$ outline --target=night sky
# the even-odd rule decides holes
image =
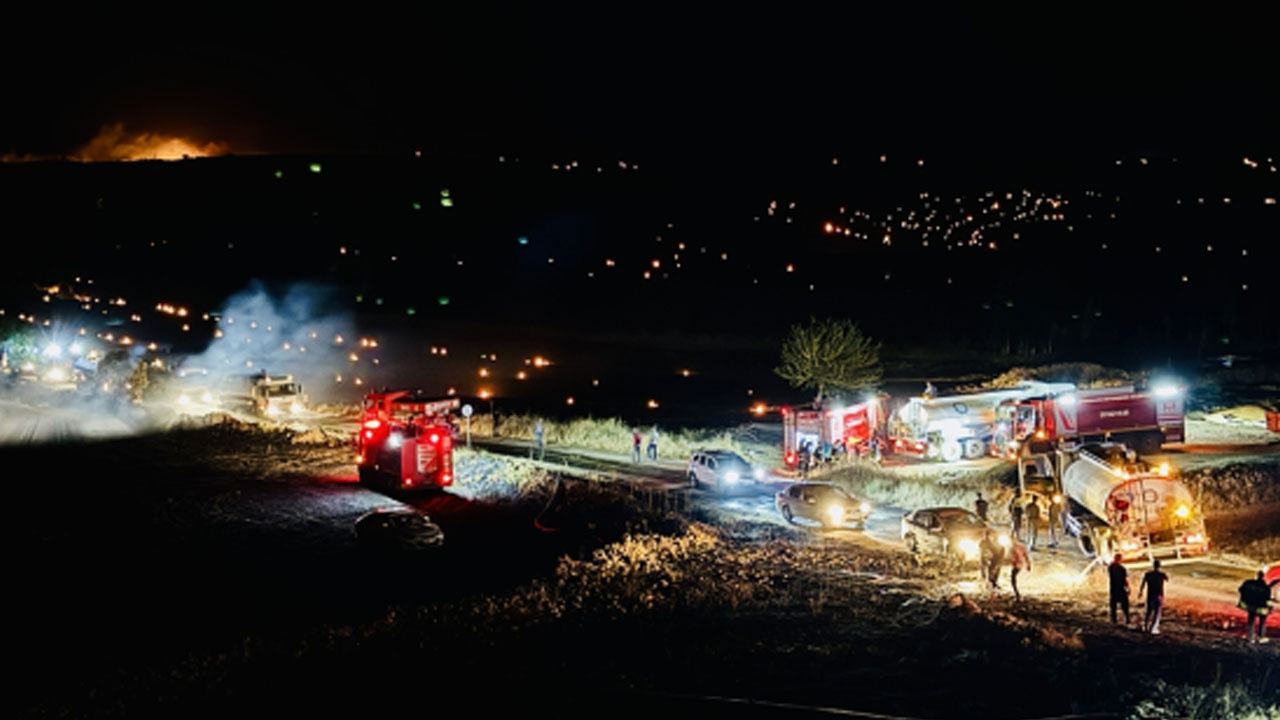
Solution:
[[[1280,117],[1274,54],[1261,29],[1277,26],[1277,11],[1246,6],[1206,13],[1188,7],[1151,4],[988,8],[918,5],[838,11],[745,5],[717,12],[642,5],[550,10],[539,7],[363,12],[335,16],[312,11],[285,19],[260,19],[257,13],[210,7],[201,17],[146,16],[136,24],[115,16],[68,27],[50,18],[15,19],[0,51],[9,109],[0,119],[0,153],[46,155],[70,152],[107,124],[223,142],[238,152],[492,152],[530,149],[636,153],[688,162],[756,161],[801,152],[834,152],[870,148],[1017,158],[1033,147],[1071,152],[1099,148],[1152,153],[1221,148],[1235,153],[1273,144]]]

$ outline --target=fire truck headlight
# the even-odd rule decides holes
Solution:
[[[736,484],[740,479],[740,474],[736,471],[730,471],[725,474],[725,480],[727,484]]]
[[[298,402],[294,402],[290,404],[290,413],[295,414],[300,414],[303,410],[303,405]]]
[[[846,511],[843,505],[838,504],[834,504],[828,507],[828,516],[832,524],[837,525],[842,524],[845,519]]]
[[[387,443],[388,447],[393,448],[400,448],[403,443],[403,436],[398,433],[391,433],[388,438]]]
[[[967,559],[971,559],[975,557],[979,554],[979,546],[977,541],[971,538],[965,538],[958,541],[957,548],[962,555]]]
[[[1011,537],[1007,534],[1000,534],[997,539],[998,544],[1003,548],[1007,548],[1011,547],[1012,543]]]
[[[1177,507],[1174,513],[1178,518],[1183,519],[1187,519],[1190,515],[1190,508],[1184,504]]]
[[[1172,397],[1178,395],[1178,390],[1177,386],[1170,384],[1155,385],[1154,392],[1157,397]]]
[[[864,514],[868,514],[871,512],[872,508],[871,504],[867,502],[862,502],[859,506],[860,511]]]
[[[280,410],[278,406],[268,405],[266,409],[266,414],[271,417],[275,417],[280,414]]]
[[[754,478],[758,481],[764,479],[765,474],[763,468],[756,468],[753,472]]]
[[[1065,407],[1073,407],[1076,403],[1076,396],[1072,394],[1068,394],[1060,397],[1058,399],[1059,404]]]
[[[181,405],[188,405],[190,402],[190,398],[185,394],[181,394],[178,398],[178,403]]]

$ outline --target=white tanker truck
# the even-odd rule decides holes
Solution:
[[[1171,556],[1177,558],[1208,553],[1209,545],[1202,512],[1190,490],[1170,474],[1167,463],[1154,467],[1139,459],[1133,451],[1118,443],[1095,443],[1057,449],[1053,453],[1025,456],[1019,460],[1019,482],[1025,494],[1044,497],[1046,507],[1062,507],[1062,497],[1067,500],[1062,518],[1064,528],[1078,539],[1082,551],[1089,556],[1109,559],[1118,552],[1126,560]]]

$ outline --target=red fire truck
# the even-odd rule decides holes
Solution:
[[[821,447],[824,443],[843,444],[848,452],[857,453],[868,448],[870,443],[883,431],[885,417],[884,402],[888,395],[881,395],[853,405],[815,408],[811,406],[796,408],[782,406],[781,411],[783,422],[783,445],[784,461],[787,467],[794,468],[798,463],[799,451],[809,442],[815,450]]]
[[[1184,409],[1185,387],[1161,384],[1141,391],[1130,386],[1077,391],[1009,401],[1001,404],[996,432],[996,443],[1008,456],[1015,456],[1024,443],[1056,446],[1063,441],[1116,441],[1132,447],[1141,454],[1156,454],[1164,444],[1184,441]]]
[[[367,394],[364,400],[360,426],[356,441],[358,474],[361,484],[388,490],[401,490],[448,487],[453,481],[453,429],[449,413],[460,406],[457,398],[441,399],[423,398],[406,391]]]

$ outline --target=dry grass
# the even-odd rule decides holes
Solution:
[[[1070,362],[1031,367],[1014,367],[984,383],[957,388],[962,392],[977,392],[987,390],[1011,388],[1029,380],[1036,380],[1048,382],[1072,382],[1082,389],[1118,386],[1130,384],[1134,378],[1128,371],[1105,367],[1096,363]]]
[[[647,446],[653,425],[632,426],[617,418],[601,418],[585,417],[566,421],[544,420],[544,439],[547,444],[621,454],[630,454],[633,441],[632,428],[640,430],[643,444]],[[753,461],[765,463],[780,461],[780,450],[768,445],[746,441],[727,430],[700,430],[670,429],[659,426],[659,451],[662,458],[686,458],[698,449],[717,449],[732,450]],[[535,439],[534,432],[538,416],[522,415],[500,415],[497,434],[502,437],[529,440]],[[472,432],[482,435],[491,435],[493,430],[490,417],[473,418]]]
[[[872,462],[859,460],[811,475],[811,479],[836,483],[844,487],[856,496],[863,497],[874,503],[907,509],[928,507],[953,506],[972,509],[978,492],[982,492],[990,505],[990,519],[1001,522],[1007,519],[1006,507],[1013,496],[1015,471],[1012,466],[998,465],[982,472],[961,470],[941,471],[935,467],[920,470],[883,468]]]

